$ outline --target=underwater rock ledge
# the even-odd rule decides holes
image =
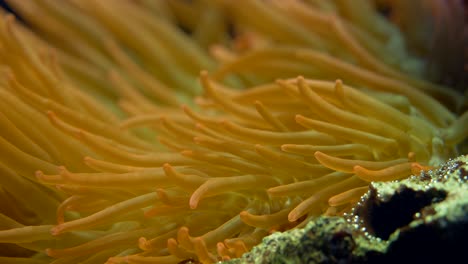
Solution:
[[[283,233],[277,232],[263,239],[263,243],[239,258],[224,263],[388,263],[452,263],[468,263],[468,257],[464,248],[468,243],[468,185],[468,154],[448,161],[436,170],[423,172],[419,175],[399,181],[372,183],[368,191],[354,209],[344,217],[319,217],[307,224],[305,228],[291,230]]]

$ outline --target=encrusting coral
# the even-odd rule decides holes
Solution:
[[[243,1],[242,6],[230,1],[114,1],[111,6],[98,1],[8,0],[9,5],[21,16],[22,23],[3,11],[0,26],[0,126],[0,197],[0,263],[175,263],[190,259],[205,263],[239,257],[271,233],[305,225],[307,220],[320,214],[340,215],[350,209],[368,189],[369,182],[398,180],[431,168],[458,154],[457,147],[468,135],[468,114],[456,115],[466,102],[456,91],[423,80],[425,62],[410,53],[398,28],[376,11],[371,1],[356,1],[364,8],[357,8],[348,1]]]

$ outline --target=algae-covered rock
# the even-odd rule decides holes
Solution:
[[[321,217],[313,221],[309,222],[305,228],[292,230],[283,233],[277,232],[264,239],[262,244],[256,247],[250,252],[246,254],[240,259],[233,260],[229,263],[348,263],[351,259],[351,255],[355,245],[352,233],[351,227],[342,217]]]
[[[391,182],[378,182],[370,184],[369,190],[351,212],[342,217],[319,217],[308,223],[305,228],[275,233],[264,239],[263,243],[239,259],[230,261],[230,263],[468,263],[468,253],[466,252],[468,244],[468,185],[468,156],[462,156],[446,163],[436,170],[423,172],[404,180]]]
[[[468,187],[467,183],[468,175],[468,156],[464,156],[449,161],[436,170],[423,172],[419,175],[397,182],[386,182],[372,183],[367,194],[363,198],[352,214],[358,216],[357,220],[350,220],[351,223],[356,224],[361,228],[365,228],[367,237],[376,237],[388,244],[384,253],[378,258],[369,258],[376,263],[393,263],[400,261],[419,263],[446,263],[450,260],[457,261],[453,263],[468,263],[468,255],[465,251],[468,244]]]

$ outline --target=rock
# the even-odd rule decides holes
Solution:
[[[468,185],[468,156],[465,155],[449,161],[436,170],[425,172],[400,181],[371,183],[369,190],[351,212],[342,217],[331,217],[321,216],[308,223],[305,228],[292,230],[282,233],[275,233],[264,239],[262,244],[254,248],[248,253],[244,254],[242,258],[227,262],[230,263],[398,263],[468,263],[468,253],[464,251],[468,245]]]

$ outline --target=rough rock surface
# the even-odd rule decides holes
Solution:
[[[233,260],[228,263],[374,263],[468,263],[468,252],[466,252],[468,243],[468,156],[465,155],[449,161],[436,170],[428,171],[401,181],[372,183],[368,191],[352,211],[344,217],[319,217],[312,221],[303,229],[297,229],[282,233],[275,233],[264,239],[263,243],[239,259]]]

